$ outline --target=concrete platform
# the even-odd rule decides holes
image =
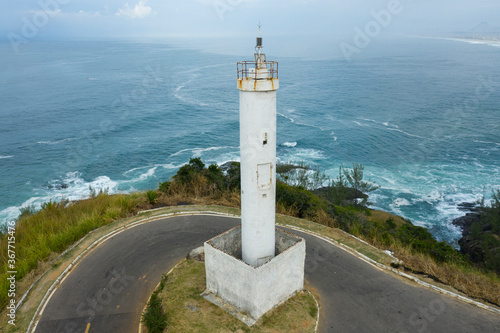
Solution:
[[[276,256],[258,267],[254,267],[242,261],[241,246],[241,226],[238,226],[204,243],[207,289],[202,295],[207,299],[220,306],[227,303],[227,308],[231,308],[230,314],[240,313],[244,317],[252,317],[242,320],[250,326],[271,309],[285,301],[303,288],[304,284],[305,240],[295,235],[277,228],[275,234]]]

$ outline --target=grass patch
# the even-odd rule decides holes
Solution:
[[[114,221],[128,216],[135,212],[137,204],[137,195],[109,195],[105,193],[101,193],[92,198],[72,203],[65,201],[59,203],[51,202],[44,204],[42,209],[35,213],[27,214],[17,222],[15,230],[16,263],[15,268],[17,272],[15,280],[19,281],[38,266],[40,262],[47,260],[52,254],[62,252],[89,232]],[[7,279],[8,264],[8,240],[9,234],[1,234],[0,239],[0,264],[2,269],[0,273],[0,308],[5,307],[8,300],[7,296],[9,287]]]
[[[163,290],[157,295],[161,300],[161,306],[167,319],[167,332],[174,332],[305,332],[314,332],[316,322],[317,310],[315,300],[308,292],[301,292],[265,315],[254,325],[250,328],[234,317],[200,296],[205,289],[205,263],[192,260],[188,260],[179,264],[167,277]]]
[[[149,333],[162,333],[165,329],[167,325],[167,318],[163,311],[162,307],[162,303],[160,298],[158,294],[163,291],[167,277],[168,276],[164,276],[156,290],[153,293],[147,305],[147,308],[144,314],[143,313],[142,321],[147,328]]]

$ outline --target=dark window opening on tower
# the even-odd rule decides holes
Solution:
[[[267,145],[268,141],[267,137],[267,133],[265,133],[265,137],[263,141],[263,145]]]

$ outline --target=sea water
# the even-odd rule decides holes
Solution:
[[[90,195],[90,187],[116,193],[156,188],[159,183],[167,180],[192,157],[200,157],[206,163],[222,163],[239,159],[238,91],[236,87],[236,62],[250,59],[254,50],[239,54],[179,43],[106,41],[92,42],[31,42],[15,54],[8,43],[0,44],[0,221],[4,223],[17,217],[21,208],[33,205],[38,208],[43,202],[63,199],[77,200]],[[280,88],[278,92],[278,160],[284,162],[304,162],[319,167],[331,178],[337,177],[340,164],[349,167],[355,162],[365,165],[365,178],[382,187],[369,195],[374,207],[404,216],[415,224],[427,227],[439,239],[455,244],[461,232],[451,224],[452,219],[464,213],[456,207],[461,203],[490,197],[492,190],[500,188],[500,47],[493,43],[469,43],[451,40],[405,38],[377,43],[351,61],[335,56],[329,59],[268,53],[268,58],[279,62]]]

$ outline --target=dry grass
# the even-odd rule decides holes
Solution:
[[[312,221],[319,224],[327,226],[333,228],[335,223],[335,220],[328,214],[322,209],[318,209],[310,219]]]
[[[60,253],[91,231],[114,221],[128,216],[134,213],[137,205],[137,195],[109,195],[102,193],[92,198],[71,203],[64,202],[60,203],[50,202],[40,211],[33,215],[27,216],[18,221],[15,230],[15,241],[16,261],[15,270],[17,271],[16,278],[18,282],[26,276],[42,262],[46,260],[55,253]],[[8,255],[7,251],[8,233],[0,236],[0,264],[2,268],[0,275],[0,309],[7,305],[7,295],[8,285],[5,272],[9,271],[7,264]]]
[[[382,225],[391,217],[398,227],[402,225],[407,223],[402,217],[386,212],[378,210],[370,209],[370,211],[371,215],[366,217],[369,221]]]
[[[159,295],[162,300],[162,307],[167,316],[167,332],[173,332],[279,332],[314,332],[317,312],[316,304],[312,296],[306,292],[300,293],[266,315],[250,328],[223,310],[201,297],[200,294],[205,290],[205,263],[189,260],[180,264],[167,278],[164,289]]]
[[[142,208],[145,209],[158,207],[171,206],[196,205],[219,205],[237,208],[240,208],[241,198],[240,191],[238,190],[220,192],[212,187],[203,190],[199,182],[192,185],[187,185],[176,182],[173,181],[167,192],[162,194],[157,198],[156,205],[149,205],[145,202]]]
[[[500,306],[500,278],[494,273],[486,273],[470,266],[466,266],[447,263],[438,263],[428,256],[421,254],[412,254],[408,249],[401,247],[394,247],[395,255],[404,262],[404,267],[414,272],[426,275],[432,279],[444,284],[451,286],[461,292],[470,297],[485,301],[495,305]]]

